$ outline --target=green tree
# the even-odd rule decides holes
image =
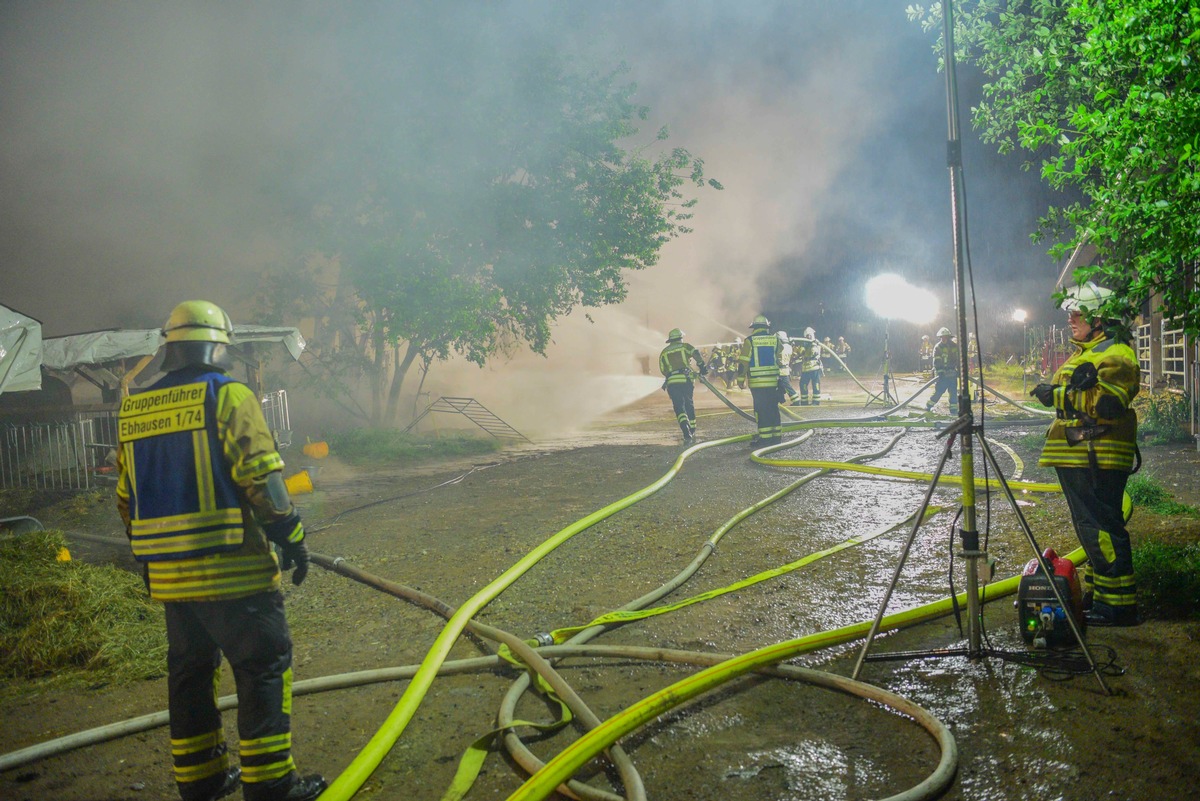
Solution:
[[[953,4],[956,58],[976,64],[986,76],[982,102],[972,110],[974,126],[1004,154],[1020,148],[1030,152],[1046,183],[1059,190],[1070,190],[1082,199],[1049,208],[1036,235],[1057,239],[1049,253],[1059,259],[1085,241],[1098,249],[1098,263],[1076,271],[1075,282],[1092,279],[1117,291],[1108,311],[1114,316],[1133,317],[1151,294],[1160,293],[1165,315],[1180,318],[1190,336],[1200,335],[1200,289],[1195,275],[1200,261],[1200,115],[1200,6],[1192,0],[1140,0],[1136,2],[1099,2],[1095,0],[972,0]],[[929,30],[942,30],[942,4],[908,6],[908,15]]]
[[[311,349],[322,368],[315,373],[331,393],[358,375],[371,380],[371,409],[359,411],[377,423],[395,422],[406,375],[415,363],[424,368],[457,352],[476,364],[523,343],[539,354],[549,345],[553,321],[575,308],[619,303],[626,295],[625,273],[654,266],[664,243],[688,230],[694,198],[684,197],[685,187],[721,186],[703,175],[703,162],[683,148],[666,146],[667,130],[637,145],[637,135],[649,111],[631,100],[636,87],[623,80],[626,67],[605,73],[577,74],[554,51],[540,51],[508,65],[512,80],[463,102],[446,102],[473,62],[431,78],[434,85],[411,87],[400,102],[375,105],[361,113],[363,143],[357,189],[322,207],[311,223],[312,246],[297,260],[311,266],[268,271],[260,301],[268,319],[311,317],[319,322]]]

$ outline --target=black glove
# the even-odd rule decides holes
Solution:
[[[293,584],[299,586],[306,578],[310,559],[307,547],[302,541],[297,543],[291,543],[281,546],[282,559],[280,568],[284,571],[293,570],[291,578]]]
[[[1114,395],[1104,394],[1097,401],[1095,405],[1096,414],[1099,418],[1108,419],[1115,419],[1121,417],[1126,411],[1125,407]]]
[[[298,585],[302,583],[307,574],[309,559],[307,547],[303,543],[304,529],[298,514],[294,511],[285,517],[264,525],[263,529],[270,541],[279,547],[282,556],[281,569],[285,571],[295,568],[292,578],[293,584]]]
[[[708,367],[705,365],[701,365],[699,371],[700,376],[706,376],[708,372]]]
[[[1094,364],[1085,362],[1076,367],[1067,385],[1067,389],[1077,391],[1086,390],[1096,386],[1098,382],[1098,372]]]
[[[1031,390],[1030,394],[1046,407],[1050,407],[1054,405],[1053,394],[1055,388],[1052,384],[1040,383]]]

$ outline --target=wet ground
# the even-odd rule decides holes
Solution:
[[[1095,675],[1050,676],[995,656],[914,658],[865,664],[860,678],[915,700],[947,724],[958,742],[959,768],[945,799],[1163,799],[1189,797],[1200,768],[1199,624],[1151,621],[1135,629],[1088,632],[1095,654],[1125,670],[1103,676],[1113,694],[1105,696]],[[457,605],[465,602],[550,536],[664,477],[684,451],[664,393],[657,393],[576,434],[477,461],[361,473],[332,458],[320,462],[315,493],[299,497],[314,550]],[[937,765],[937,746],[914,722],[872,703],[798,682],[757,677],[740,680],[652,722],[623,740],[653,800],[865,799],[893,795],[921,781]],[[813,470],[756,465],[743,442],[698,450],[682,461],[677,476],[650,497],[577,533],[534,565],[476,618],[522,637],[588,621],[656,588],[685,568],[727,520]],[[873,617],[906,548],[903,528],[757,585],[605,632],[594,643],[739,653]],[[675,601],[718,588],[896,523],[916,511],[928,484],[840,473],[819,477],[730,528],[695,576],[666,600]],[[315,568],[303,587],[286,589],[297,680],[421,662],[443,626],[441,617],[335,574]],[[397,744],[355,797],[371,799],[441,799],[464,748],[490,728],[516,672],[499,669],[437,679]],[[165,730],[158,728],[0,773],[0,797],[18,799],[172,799]],[[56,693],[9,685],[0,701],[2,752],[164,708],[164,680],[128,687]],[[398,681],[298,697],[295,712],[295,754],[302,770],[338,775],[380,727],[408,684]],[[894,589],[888,612],[931,601],[963,587],[963,566],[949,537],[959,492],[943,483],[933,501],[947,508],[918,533]],[[624,658],[565,661],[561,672],[602,720],[695,670]],[[1005,500],[984,494],[979,497],[979,529],[1002,577],[1018,573],[1033,553]],[[779,454],[785,458],[843,460],[883,449],[900,429],[833,428]],[[1033,448],[1041,425],[989,427],[993,451],[1006,473],[1044,482]],[[1151,449],[1146,463],[1183,502],[1200,503],[1195,450]],[[945,441],[923,428],[911,431],[871,465],[928,473],[937,465]],[[962,648],[967,643],[950,617],[878,639],[871,652]],[[1074,548],[1060,497],[1024,494],[1019,498],[1041,547]],[[468,798],[506,799],[527,775],[506,755],[492,753]],[[986,606],[986,646],[996,652],[1025,652],[1010,598]],[[750,433],[749,425],[699,389],[700,440]],[[796,410],[803,417],[860,417],[882,409],[836,398],[852,390],[829,380],[833,403]],[[795,663],[850,675],[858,645],[805,654]],[[580,734],[576,726],[538,737],[522,729],[533,752],[547,759]],[[1142,515],[1133,530],[1194,538],[1195,525]],[[517,706],[517,718],[549,722],[557,711],[527,694]],[[451,650],[451,660],[492,653],[494,644],[462,636]],[[582,773],[589,785],[615,790],[605,762]],[[120,534],[115,515],[93,522],[91,534]],[[233,713],[226,713],[228,738],[236,741]],[[946,472],[960,472],[957,448]],[[79,544],[101,560],[104,548]],[[732,393],[747,408],[749,393]]]

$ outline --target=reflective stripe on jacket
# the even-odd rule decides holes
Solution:
[[[1051,382],[1055,387],[1053,396],[1057,417],[1048,430],[1039,465],[1051,467],[1088,467],[1094,464],[1099,469],[1132,471],[1136,456],[1136,414],[1130,405],[1140,388],[1140,374],[1134,351],[1126,344],[1110,339],[1101,333],[1089,342],[1071,340],[1078,350],[1056,372]],[[1094,364],[1099,378],[1096,386],[1086,390],[1069,390],[1067,386],[1077,367],[1086,362]],[[1123,412],[1114,418],[1099,417],[1096,404],[1106,395],[1116,398]],[[1068,429],[1075,429],[1085,437],[1073,445],[1068,441]]]
[[[245,498],[256,481],[284,467],[255,395],[244,385],[219,372],[186,369],[170,373],[146,391],[125,399],[120,413],[118,507],[127,525],[135,558],[147,564],[152,598],[165,601],[223,600],[279,589],[279,570],[273,553]]]
[[[774,387],[778,385],[779,372],[779,353],[781,344],[775,334],[765,333],[754,333],[744,341],[739,359],[738,376],[740,380],[746,380],[750,388]]]
[[[682,341],[668,344],[661,352],[659,359],[660,371],[666,378],[668,384],[682,383],[690,381],[692,377],[689,361],[694,360],[698,368],[702,368],[705,364],[699,352],[694,346]]]

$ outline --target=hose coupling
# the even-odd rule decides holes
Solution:
[[[549,632],[538,632],[533,636],[539,647],[550,646],[554,645],[555,643],[554,637]]]
[[[332,563],[335,570],[340,569],[340,566],[345,563],[345,559],[339,556],[334,558]]]

